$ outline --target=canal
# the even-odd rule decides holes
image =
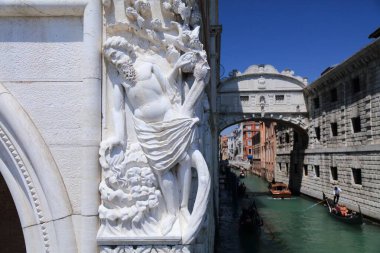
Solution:
[[[257,193],[254,198],[259,212],[264,222],[264,225],[259,233],[249,234],[239,234],[238,221],[242,205],[247,205],[252,201],[249,199],[237,200],[236,196],[232,196],[231,191],[221,189],[220,204],[220,224],[218,230],[218,234],[216,248],[216,252],[221,253],[230,253],[234,252],[249,253],[328,253],[332,252],[353,253],[380,253],[380,227],[369,220],[365,220],[363,225],[360,226],[345,224],[338,221],[329,216],[323,205],[315,205],[318,201],[302,196],[297,196],[287,200],[276,199],[272,199],[269,195],[265,195],[268,183],[259,177],[253,175],[249,175],[242,180],[245,184],[249,192]]]

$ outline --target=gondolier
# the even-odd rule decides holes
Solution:
[[[333,193],[334,195],[334,204],[337,204],[339,200],[340,195],[341,194],[339,193],[343,191],[338,187],[334,187]]]

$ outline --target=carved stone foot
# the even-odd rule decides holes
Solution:
[[[190,219],[191,214],[190,213],[188,209],[188,208],[183,207],[182,209],[181,207],[180,213],[185,223],[188,224]]]

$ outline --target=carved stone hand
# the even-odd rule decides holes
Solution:
[[[192,68],[195,66],[196,56],[193,52],[188,52],[184,54],[180,56],[180,57],[176,63],[175,66],[175,68],[183,68],[185,66],[190,64]]]

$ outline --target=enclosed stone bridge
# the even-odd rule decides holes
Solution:
[[[222,80],[217,89],[218,127],[219,132],[227,127],[243,121],[251,120],[256,121],[273,121],[306,131],[308,127],[308,115],[305,97],[303,91],[307,84],[307,79],[295,75],[292,70],[277,71],[272,65],[252,65],[246,69],[243,73],[238,72],[234,72],[229,78]]]

